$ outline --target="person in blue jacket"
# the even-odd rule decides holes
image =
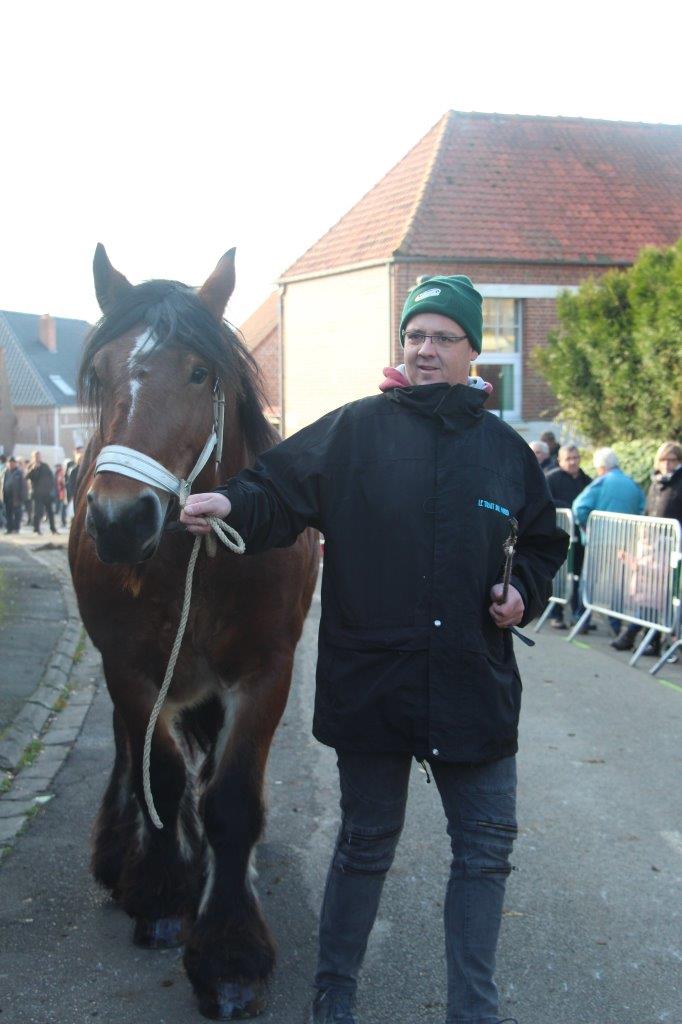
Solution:
[[[642,515],[645,505],[645,494],[635,481],[620,469],[617,456],[611,448],[601,447],[594,452],[593,463],[597,476],[575,499],[572,506],[574,521],[580,528],[583,540],[589,514],[594,511],[606,511],[629,514]],[[621,623],[618,619],[610,618],[609,622],[614,633],[618,635]],[[587,628],[586,623],[583,630]]]
[[[635,481],[620,469],[617,456],[613,450],[607,447],[596,449],[593,459],[593,463],[597,476],[575,499],[572,506],[574,521],[584,530],[590,513],[594,511],[608,511],[639,515],[643,513],[645,504],[645,494]]]

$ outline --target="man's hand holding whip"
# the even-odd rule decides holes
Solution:
[[[505,562],[502,582],[494,585],[491,589],[490,595],[493,602],[488,610],[496,625],[500,628],[509,628],[515,636],[529,646],[535,646],[534,642],[519,632],[515,627],[522,620],[525,609],[524,601],[517,589],[510,584],[511,569],[518,536],[518,523],[515,517],[510,517],[510,533],[504,544],[503,549],[505,556]]]

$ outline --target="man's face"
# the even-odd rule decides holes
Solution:
[[[532,442],[530,445],[531,449],[534,453],[539,464],[542,464],[548,456],[548,452],[545,450],[544,446],[536,442]]]
[[[580,465],[580,456],[578,450],[568,450],[570,451],[560,453],[558,457],[558,463],[560,468],[564,471],[568,473],[573,477],[577,477]]]
[[[40,464],[41,460],[41,455],[39,451],[35,451],[32,455],[32,460],[36,465]]]
[[[440,314],[428,313],[419,313],[410,319],[407,325],[404,342],[406,376],[411,384],[418,385],[444,382],[451,385],[467,383],[470,363],[475,360],[477,353],[473,348],[460,325],[451,319]]]

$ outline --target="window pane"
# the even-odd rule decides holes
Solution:
[[[520,302],[513,299],[483,299],[484,352],[505,352],[509,353],[518,352],[520,348]]]
[[[485,407],[489,410],[507,412],[514,409],[514,375],[516,371],[516,366],[509,364],[484,363],[477,368],[478,375],[493,385],[493,392],[487,399]]]
[[[492,331],[484,329],[483,338],[483,352],[487,353],[496,352],[514,353],[516,350],[516,335],[514,331],[496,333]]]

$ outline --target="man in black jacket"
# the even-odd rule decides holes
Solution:
[[[6,533],[19,532],[21,523],[23,476],[15,458],[10,456],[3,480],[3,500],[5,505],[6,519]]]
[[[558,452],[558,467],[546,473],[547,484],[556,507],[570,510],[575,499],[593,479],[581,469],[579,449],[574,445],[563,445]],[[584,610],[579,593],[579,583],[584,557],[584,546],[579,535],[574,538],[572,551],[574,583],[572,598],[572,610],[574,619],[578,619]],[[555,605],[550,620],[554,629],[566,629],[562,605]]]
[[[272,449],[218,492],[191,496],[181,518],[194,533],[207,533],[206,514],[224,516],[245,537],[248,554],[290,544],[307,525],[324,532],[325,553],[314,722],[314,736],[338,751],[342,818],[323,901],[315,998],[310,1019],[316,1024],[354,1024],[352,1003],[365,948],[403,824],[411,757],[429,763],[443,802],[453,853],[445,910],[449,1021],[498,1022],[498,1000],[493,974],[509,857],[517,829],[515,812],[517,731],[521,689],[509,627],[530,622],[546,605],[553,576],[565,557],[568,538],[556,528],[554,508],[535,455],[511,427],[483,409],[486,392],[470,385],[469,365],[482,348],[482,298],[465,276],[429,278],[409,293],[399,329],[405,352],[404,373],[393,370],[395,387],[335,410]],[[519,537],[507,599],[502,602],[503,547],[513,516],[519,523]]]
[[[59,532],[55,529],[53,502],[54,490],[54,476],[49,466],[43,462],[39,451],[34,451],[25,477],[31,483],[33,506],[33,529],[35,533],[41,534],[40,524],[46,512],[52,534]]]

